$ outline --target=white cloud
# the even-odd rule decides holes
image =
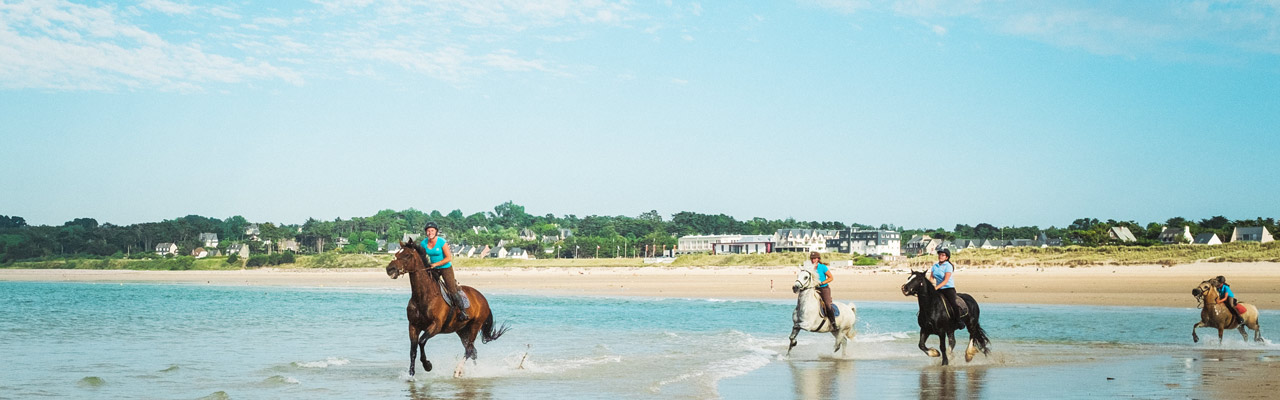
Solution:
[[[686,41],[692,42],[693,40],[694,42],[694,37],[688,34],[682,34],[681,38]]]
[[[936,34],[939,36],[945,36],[947,33],[947,28],[944,27],[940,25],[932,25],[931,30]]]
[[[26,2],[0,5],[0,87],[75,90],[116,90],[120,88],[174,90],[197,90],[207,83],[233,83],[251,80],[277,80],[300,85],[304,81],[297,72],[262,61],[244,60],[205,52],[198,45],[169,43],[159,36],[122,20],[115,14],[117,10],[110,6],[94,7],[62,1],[36,3]]]
[[[181,4],[166,0],[145,0],[138,5],[144,9],[150,10],[172,15],[179,14],[185,15],[190,14],[196,11],[197,7],[186,4]]]
[[[703,8],[700,3],[696,2],[692,3],[692,14],[696,16],[701,16],[702,14]]]
[[[675,78],[671,78],[668,82],[679,85],[685,85],[689,83],[689,81],[684,79]]]

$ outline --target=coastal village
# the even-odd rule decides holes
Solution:
[[[904,239],[900,232],[892,230],[828,229],[779,229],[771,235],[720,234],[712,235],[689,235],[678,237],[674,246],[645,246],[636,256],[652,258],[671,258],[686,254],[759,254],[783,252],[833,252],[859,255],[888,261],[933,253],[942,248],[958,252],[970,249],[997,249],[1027,247],[1047,248],[1064,246],[1063,238],[1050,238],[1043,232],[1034,238],[996,239],[984,238],[947,240],[926,235],[914,235]],[[535,259],[557,257],[559,247],[572,245],[565,242],[574,236],[571,229],[558,229],[555,235],[539,235],[529,228],[521,228],[515,240],[501,239],[495,244],[469,244],[464,242],[451,244],[454,257],[473,258]],[[258,224],[250,224],[245,231],[246,243],[220,243],[217,233],[207,232],[198,235],[202,246],[191,250],[189,257],[234,256],[246,260],[254,247],[266,252],[301,252],[305,250],[296,239],[272,240],[261,238]],[[1158,239],[1161,245],[1217,245],[1229,242],[1270,242],[1275,239],[1265,227],[1235,227],[1229,237],[1220,237],[1214,233],[1192,234],[1189,226],[1178,228],[1162,227]],[[371,252],[395,253],[401,249],[398,242],[419,241],[422,234],[404,233],[398,241],[376,240],[377,249]],[[1117,243],[1135,243],[1139,240],[1126,226],[1117,226],[1107,229],[1109,239]],[[154,251],[157,256],[179,256],[179,246],[171,241],[156,244]],[[544,249],[541,255],[514,244],[516,240],[540,243]],[[339,237],[335,242],[340,250],[351,243],[347,238]],[[482,226],[472,226],[471,231],[476,234],[489,233],[489,228]]]

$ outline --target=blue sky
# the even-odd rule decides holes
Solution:
[[[1176,216],[1276,217],[1280,183],[1280,1],[1115,2],[957,1],[616,2],[607,0],[214,2],[145,1],[89,2],[3,0],[0,11],[0,214],[24,216],[32,224],[55,224],[85,216],[122,225],[194,214],[282,222],[370,215],[383,208],[481,212],[510,199],[534,213],[634,215],[654,208],[666,215],[680,211],[931,227],[973,224],[1064,226],[1079,217],[1150,221]]]

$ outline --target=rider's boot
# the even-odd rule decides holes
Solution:
[[[836,320],[836,316],[834,310],[835,306],[833,305],[829,307],[826,312],[826,315],[830,323],[834,330],[837,326]]]
[[[1227,304],[1228,309],[1233,318],[1233,320],[1228,324],[1234,324],[1237,322],[1243,322],[1243,319],[1235,305]]]
[[[454,310],[457,314],[460,321],[465,322],[471,318],[467,312],[469,308],[469,299],[462,290],[460,290],[452,296],[454,300],[453,304]]]

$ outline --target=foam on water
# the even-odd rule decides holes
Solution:
[[[305,368],[327,368],[331,366],[339,366],[346,365],[350,363],[349,359],[329,357],[325,360],[308,362],[293,362],[292,365],[296,367]]]

